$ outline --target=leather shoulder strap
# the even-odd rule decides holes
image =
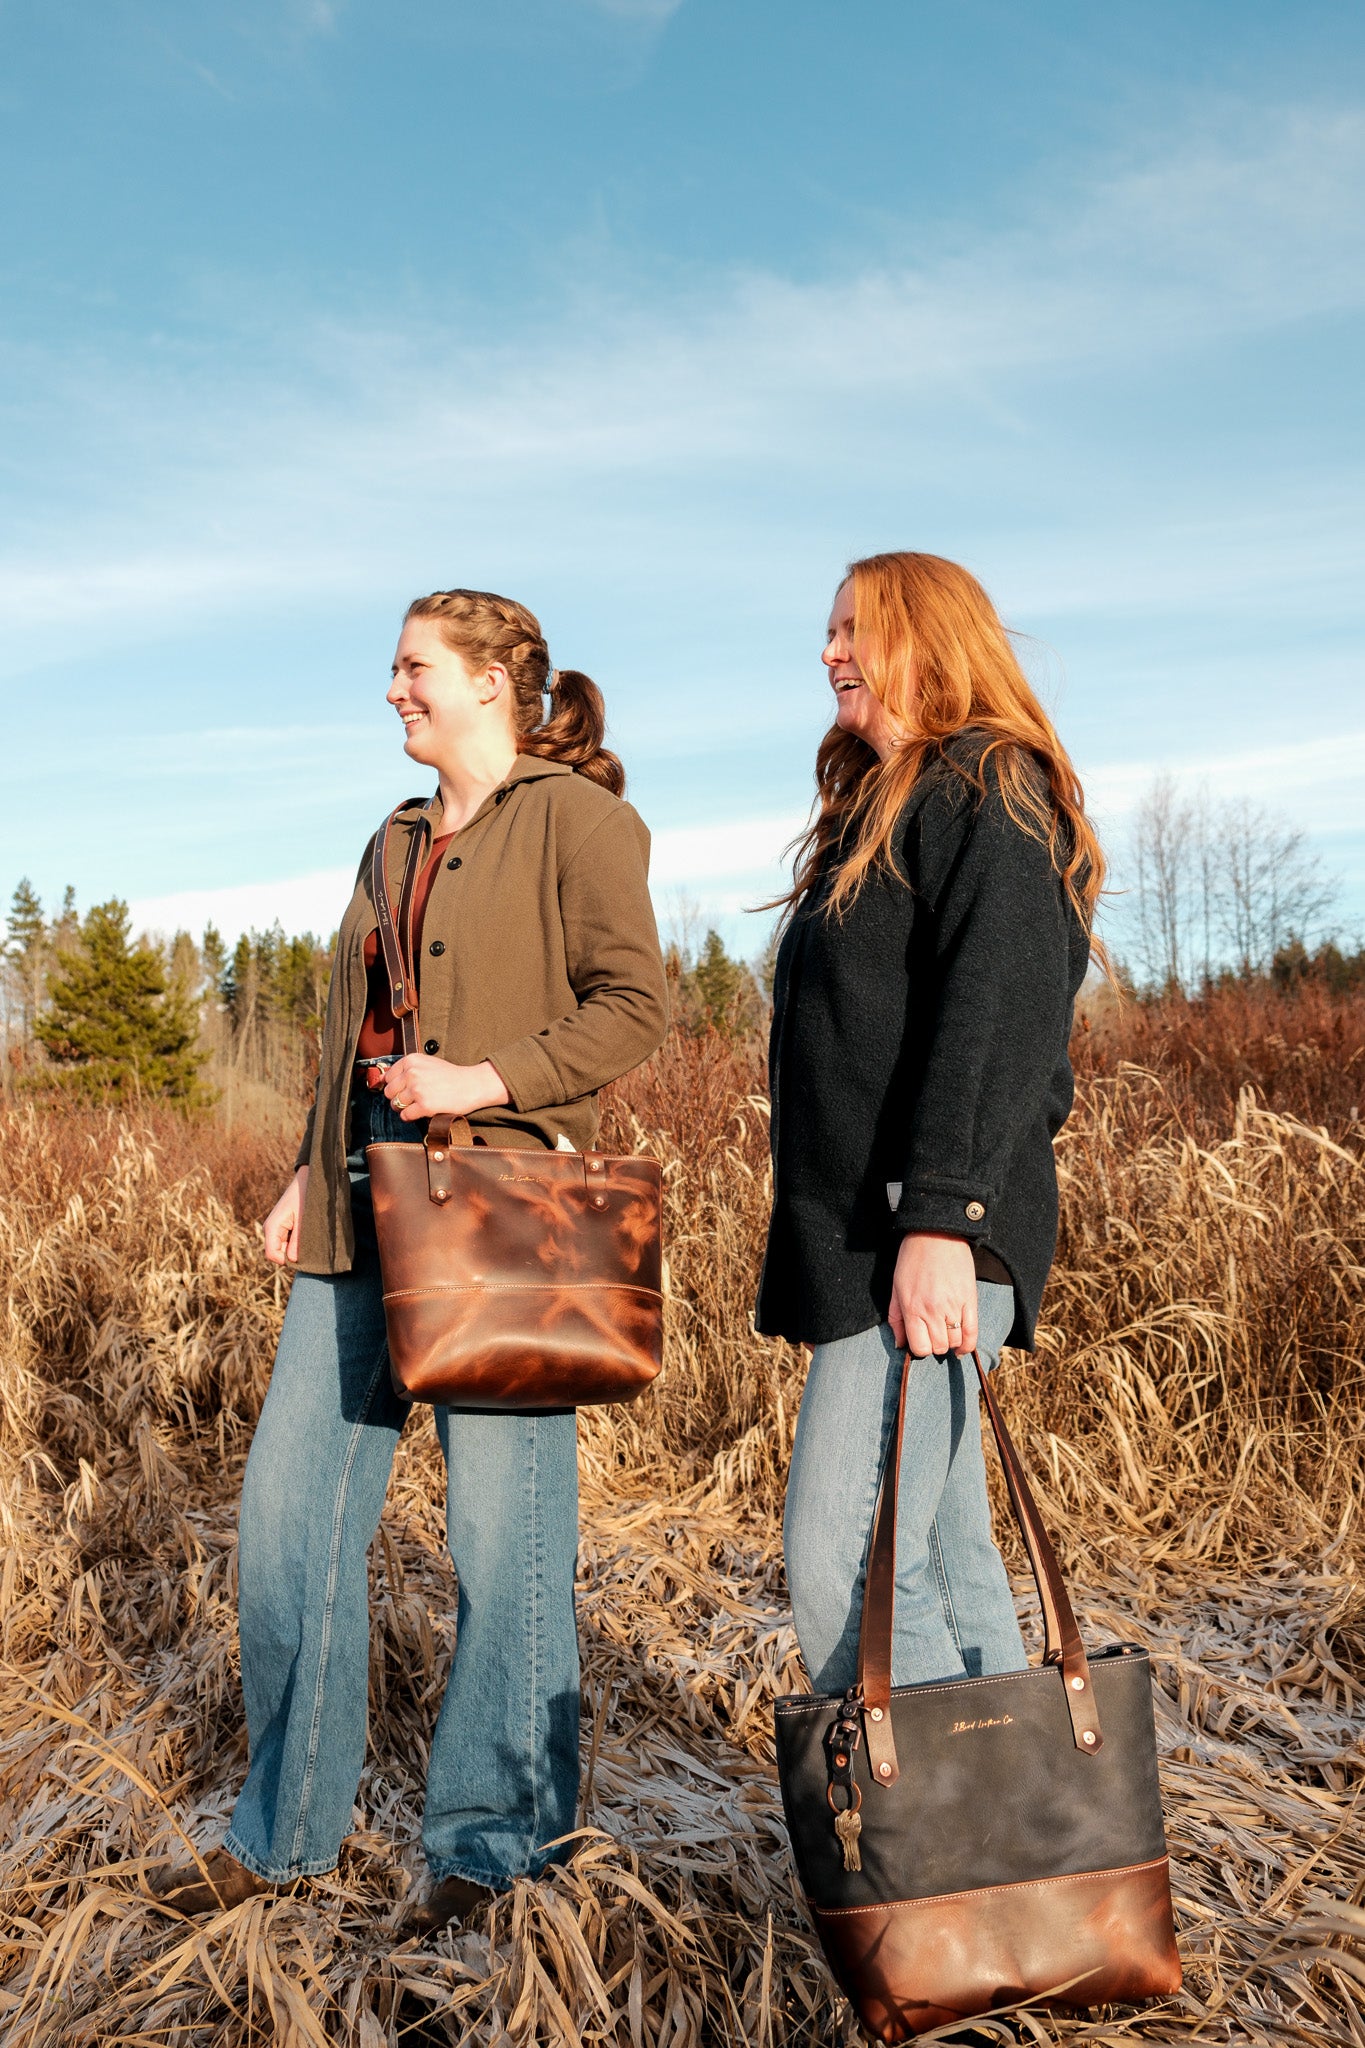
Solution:
[[[409,799],[398,805],[385,820],[375,838],[371,861],[371,885],[393,1012],[399,1023],[404,1054],[418,1051],[417,1009],[418,999],[412,949],[412,917],[417,882],[431,830],[428,803],[423,799]],[[388,851],[394,826],[401,813],[411,810],[416,803],[422,805],[422,813],[411,832],[397,909],[393,906],[389,886]]]
[[[1085,1754],[1097,1753],[1103,1739],[1096,1709],[1088,1662],[1056,1555],[980,1358],[972,1354],[989,1422],[1004,1472],[1012,1511],[1022,1534],[1040,1600],[1044,1624],[1044,1663],[1060,1666],[1075,1746]],[[896,1514],[909,1372],[924,1363],[904,1358],[897,1419],[876,1508],[866,1570],[860,1634],[857,1686],[863,1701],[869,1763],[874,1784],[889,1785],[900,1775],[891,1726],[891,1670],[895,1596]]]

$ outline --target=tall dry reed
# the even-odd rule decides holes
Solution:
[[[353,1832],[336,1877],[190,1925],[149,1899],[143,1872],[167,1853],[216,1840],[244,1765],[233,1620],[234,1500],[284,1298],[248,1223],[283,1170],[282,1144],[156,1119],[10,1117],[0,1133],[0,1259],[9,1307],[0,1412],[0,1803],[0,2037],[8,2048],[93,2048],[93,2044],[392,2043],[802,2043],[853,2038],[795,1900],[773,1778],[767,1700],[800,1678],[780,1570],[777,1516],[803,1364],[793,1350],[756,1339],[748,1321],[768,1189],[761,1059],[752,1045],[676,1040],[607,1104],[607,1142],[650,1148],[664,1165],[670,1239],[668,1374],[645,1404],[583,1417],[580,1612],[585,1664],[584,1831],[568,1864],[548,1882],[518,1885],[486,1929],[396,1946],[391,1913],[417,1871],[422,1758],[453,1644],[438,1454],[426,1419],[405,1436],[373,1565],[372,1739]],[[1019,2020],[1039,2040],[1365,2043],[1365,1852],[1360,1824],[1365,1625],[1358,1588],[1363,1441],[1361,1128],[1338,1115],[1329,1133],[1233,1091],[1221,1124],[1178,1068],[1171,1083],[1115,1058],[1091,1077],[1061,1147],[1064,1235],[1038,1354],[1009,1363],[1003,1386],[1070,1564],[1086,1625],[1150,1645],[1188,1988],[1145,2014]]]

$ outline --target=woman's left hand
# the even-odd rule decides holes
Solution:
[[[888,1318],[897,1344],[915,1357],[944,1356],[950,1351],[965,1357],[977,1347],[978,1327],[976,1278],[971,1244],[955,1237],[928,1233],[911,1233],[903,1238],[897,1258]]]
[[[506,1105],[511,1098],[499,1072],[487,1061],[474,1066],[461,1066],[426,1054],[409,1054],[385,1070],[383,1093],[404,1121],[415,1121],[439,1114],[465,1117],[485,1108]]]

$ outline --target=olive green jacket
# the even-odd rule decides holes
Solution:
[[[561,764],[524,754],[446,849],[427,902],[422,935],[418,1037],[427,1052],[462,1066],[491,1061],[507,1086],[510,1105],[480,1111],[470,1121],[493,1145],[554,1147],[561,1133],[580,1151],[595,1142],[598,1089],[645,1060],[661,1044],[667,1020],[665,979],[647,881],[649,834],[633,807]],[[368,847],[337,939],[317,1089],[296,1163],[310,1166],[301,1231],[299,1269],[316,1273],[345,1272],[355,1253],[346,1157],[352,1069],[367,1001],[365,939],[377,926]],[[396,898],[408,846],[421,806],[400,814],[390,843],[390,888]],[[432,808],[433,837],[441,833],[439,795]]]

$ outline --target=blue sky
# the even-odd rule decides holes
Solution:
[[[780,848],[803,818],[827,700],[817,659],[828,598],[845,560],[875,547],[921,546],[968,562],[1018,629],[1122,866],[1125,815],[1158,768],[1274,804],[1307,829],[1342,882],[1340,922],[1365,928],[1365,696],[1361,683],[1365,503],[1360,366],[1365,275],[1365,13],[1355,4],[1050,4],[710,0],[240,1],[216,11],[145,0],[0,0],[0,677],[5,699],[0,889],[26,871],[49,900],[72,880],[83,904],[119,892],[145,922],[332,924],[371,824],[415,783],[382,698],[399,618],[411,595],[454,582],[507,590],[539,611],[555,658],[601,681],[635,801],[656,833],[656,888],[666,917],[684,894],[750,951],[763,934],[738,911],[774,885]]]

